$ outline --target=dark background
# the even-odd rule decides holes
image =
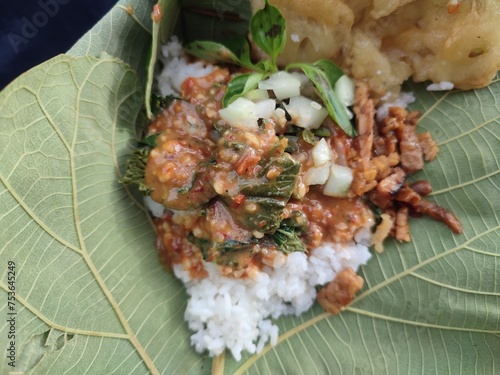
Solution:
[[[52,57],[65,52],[87,31],[93,27],[113,6],[118,0],[0,0],[0,90],[22,73],[34,66]]]

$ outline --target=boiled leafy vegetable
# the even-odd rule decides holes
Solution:
[[[292,194],[300,168],[300,164],[287,155],[283,155],[279,157],[272,158],[263,165],[263,169],[257,174],[257,179],[243,183],[240,192],[243,194],[251,196],[280,197],[288,200]],[[271,180],[267,180],[266,176],[273,167],[281,171],[278,177]]]
[[[306,248],[303,240],[299,237],[306,233],[308,228],[308,223],[305,214],[295,211],[291,213],[289,218],[281,221],[280,226],[274,233],[270,235],[273,241],[282,252],[289,253],[297,251],[304,252]]]
[[[429,198],[448,207],[463,221],[465,233],[459,237],[428,219],[411,220],[413,239],[411,244],[387,243],[384,254],[376,255],[361,272],[366,281],[364,290],[342,314],[333,317],[317,307],[299,317],[279,318],[280,335],[278,345],[255,356],[246,355],[239,364],[229,356],[213,360],[194,351],[189,344],[190,333],[182,318],[187,298],[180,283],[161,267],[154,249],[154,232],[141,200],[132,201],[129,191],[117,183],[132,145],[140,139],[134,126],[144,99],[139,81],[144,83],[150,34],[122,8],[132,3],[136,19],[148,26],[154,1],[123,0],[71,50],[73,56],[93,55],[101,58],[60,56],[24,74],[0,93],[0,299],[0,316],[7,317],[7,261],[16,262],[17,330],[16,342],[18,366],[15,370],[33,374],[93,373],[158,374],[211,374],[212,364],[222,374],[279,373],[309,374],[339,373],[433,373],[494,374],[500,367],[498,352],[500,340],[500,273],[500,204],[497,198],[500,182],[498,151],[500,128],[500,76],[487,88],[470,92],[428,93],[422,86],[410,85],[418,100],[412,107],[424,113],[420,126],[432,132],[442,152],[416,178],[429,179],[435,190]],[[7,353],[6,324],[0,330],[0,352]],[[5,355],[1,357],[0,374],[12,370]],[[195,27],[212,31],[212,19]],[[126,62],[129,66],[111,57],[101,56],[102,50]]]
[[[145,175],[145,171],[148,157],[152,147],[148,145],[143,147],[133,150],[131,155],[127,162],[126,170],[123,176],[119,181],[126,185],[137,185],[138,189],[146,194],[149,193],[149,187],[144,183]]]

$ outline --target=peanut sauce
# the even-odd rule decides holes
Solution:
[[[291,156],[284,151],[289,145],[280,119],[266,118],[257,131],[234,128],[219,131],[224,125],[218,113],[230,75],[227,70],[216,68],[213,73],[201,78],[187,78],[182,85],[182,100],[176,100],[153,120],[148,129],[149,135],[160,133],[156,146],[150,153],[147,164],[145,182],[151,189],[151,197],[173,211],[160,218],[155,219],[157,234],[157,246],[162,262],[171,267],[175,264],[182,264],[194,278],[203,278],[206,274],[202,264],[202,258],[210,262],[215,256],[223,272],[235,276],[248,276],[254,271],[283,258],[283,254],[260,228],[268,228],[270,223],[251,218],[266,217],[266,211],[247,195],[239,191],[251,181],[265,184],[276,180],[284,171],[280,165],[270,166],[262,175],[265,161]],[[335,198],[323,195],[319,187],[306,187],[302,181],[305,174],[312,165],[311,151],[314,146],[300,139],[290,160],[301,165],[292,199],[286,205],[282,215],[283,220],[296,212],[302,212],[308,220],[307,229],[299,237],[309,250],[325,242],[343,243],[352,241],[357,229],[373,225],[373,214],[361,197]],[[335,157],[343,162],[352,161],[352,139],[339,130],[332,121],[326,121],[325,127],[333,134],[328,140]],[[206,243],[224,244],[226,240],[236,245],[235,251],[217,253],[203,248]]]

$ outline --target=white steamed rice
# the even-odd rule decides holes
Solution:
[[[389,102],[388,100],[391,95],[387,95],[381,98],[382,104],[377,108],[376,117],[377,121],[381,121],[388,116],[389,108],[394,107],[400,107],[405,108],[416,100],[413,92],[401,92],[398,97],[394,100]]]
[[[299,315],[311,307],[316,297],[316,286],[325,284],[333,280],[338,272],[348,267],[356,270],[370,259],[371,255],[366,246],[353,244],[346,246],[336,244],[326,244],[313,250],[310,256],[299,252],[289,254],[284,264],[277,268],[265,267],[254,279],[226,277],[222,275],[215,264],[204,263],[209,276],[201,280],[192,280],[189,272],[180,265],[174,266],[175,275],[183,281],[190,296],[184,316],[190,329],[196,333],[191,336],[191,343],[199,353],[208,350],[210,355],[219,355],[228,347],[236,360],[240,360],[242,350],[252,353],[260,352],[269,340],[272,346],[278,342],[278,327],[269,319],[292,314]]]
[[[309,256],[303,253],[293,253],[287,256],[284,263],[276,262],[273,268],[267,266],[252,279],[248,278],[238,279],[222,275],[215,264],[203,263],[209,276],[201,280],[192,280],[189,272],[180,265],[174,265],[174,273],[185,285],[190,298],[184,315],[189,327],[194,333],[191,337],[191,343],[198,352],[208,351],[211,356],[218,355],[228,348],[236,360],[240,360],[242,351],[253,353],[261,351],[267,342],[274,346],[278,340],[278,327],[272,322],[279,317],[292,314],[299,315],[309,309],[316,299],[316,286],[323,285],[333,280],[338,272],[348,267],[356,270],[370,259],[371,255],[365,243],[370,242],[365,232],[364,238],[356,238],[359,242],[344,246],[336,244],[326,244],[313,250]],[[187,77],[200,77],[208,74],[215,68],[211,65],[198,62],[189,64],[184,58],[181,44],[174,38],[170,43],[162,47],[162,57],[163,69],[157,77],[158,88],[162,95],[178,94],[182,83]],[[162,216],[163,208],[146,198],[146,202],[155,216]]]

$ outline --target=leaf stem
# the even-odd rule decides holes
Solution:
[[[223,352],[223,353],[213,358],[212,369],[211,375],[220,375],[224,374],[225,358],[225,352]]]
[[[149,34],[152,35],[151,30],[148,29],[133,13],[132,11],[132,14],[128,8],[127,10],[127,7],[120,5],[116,5],[117,8],[121,9],[127,13],[139,26]]]

